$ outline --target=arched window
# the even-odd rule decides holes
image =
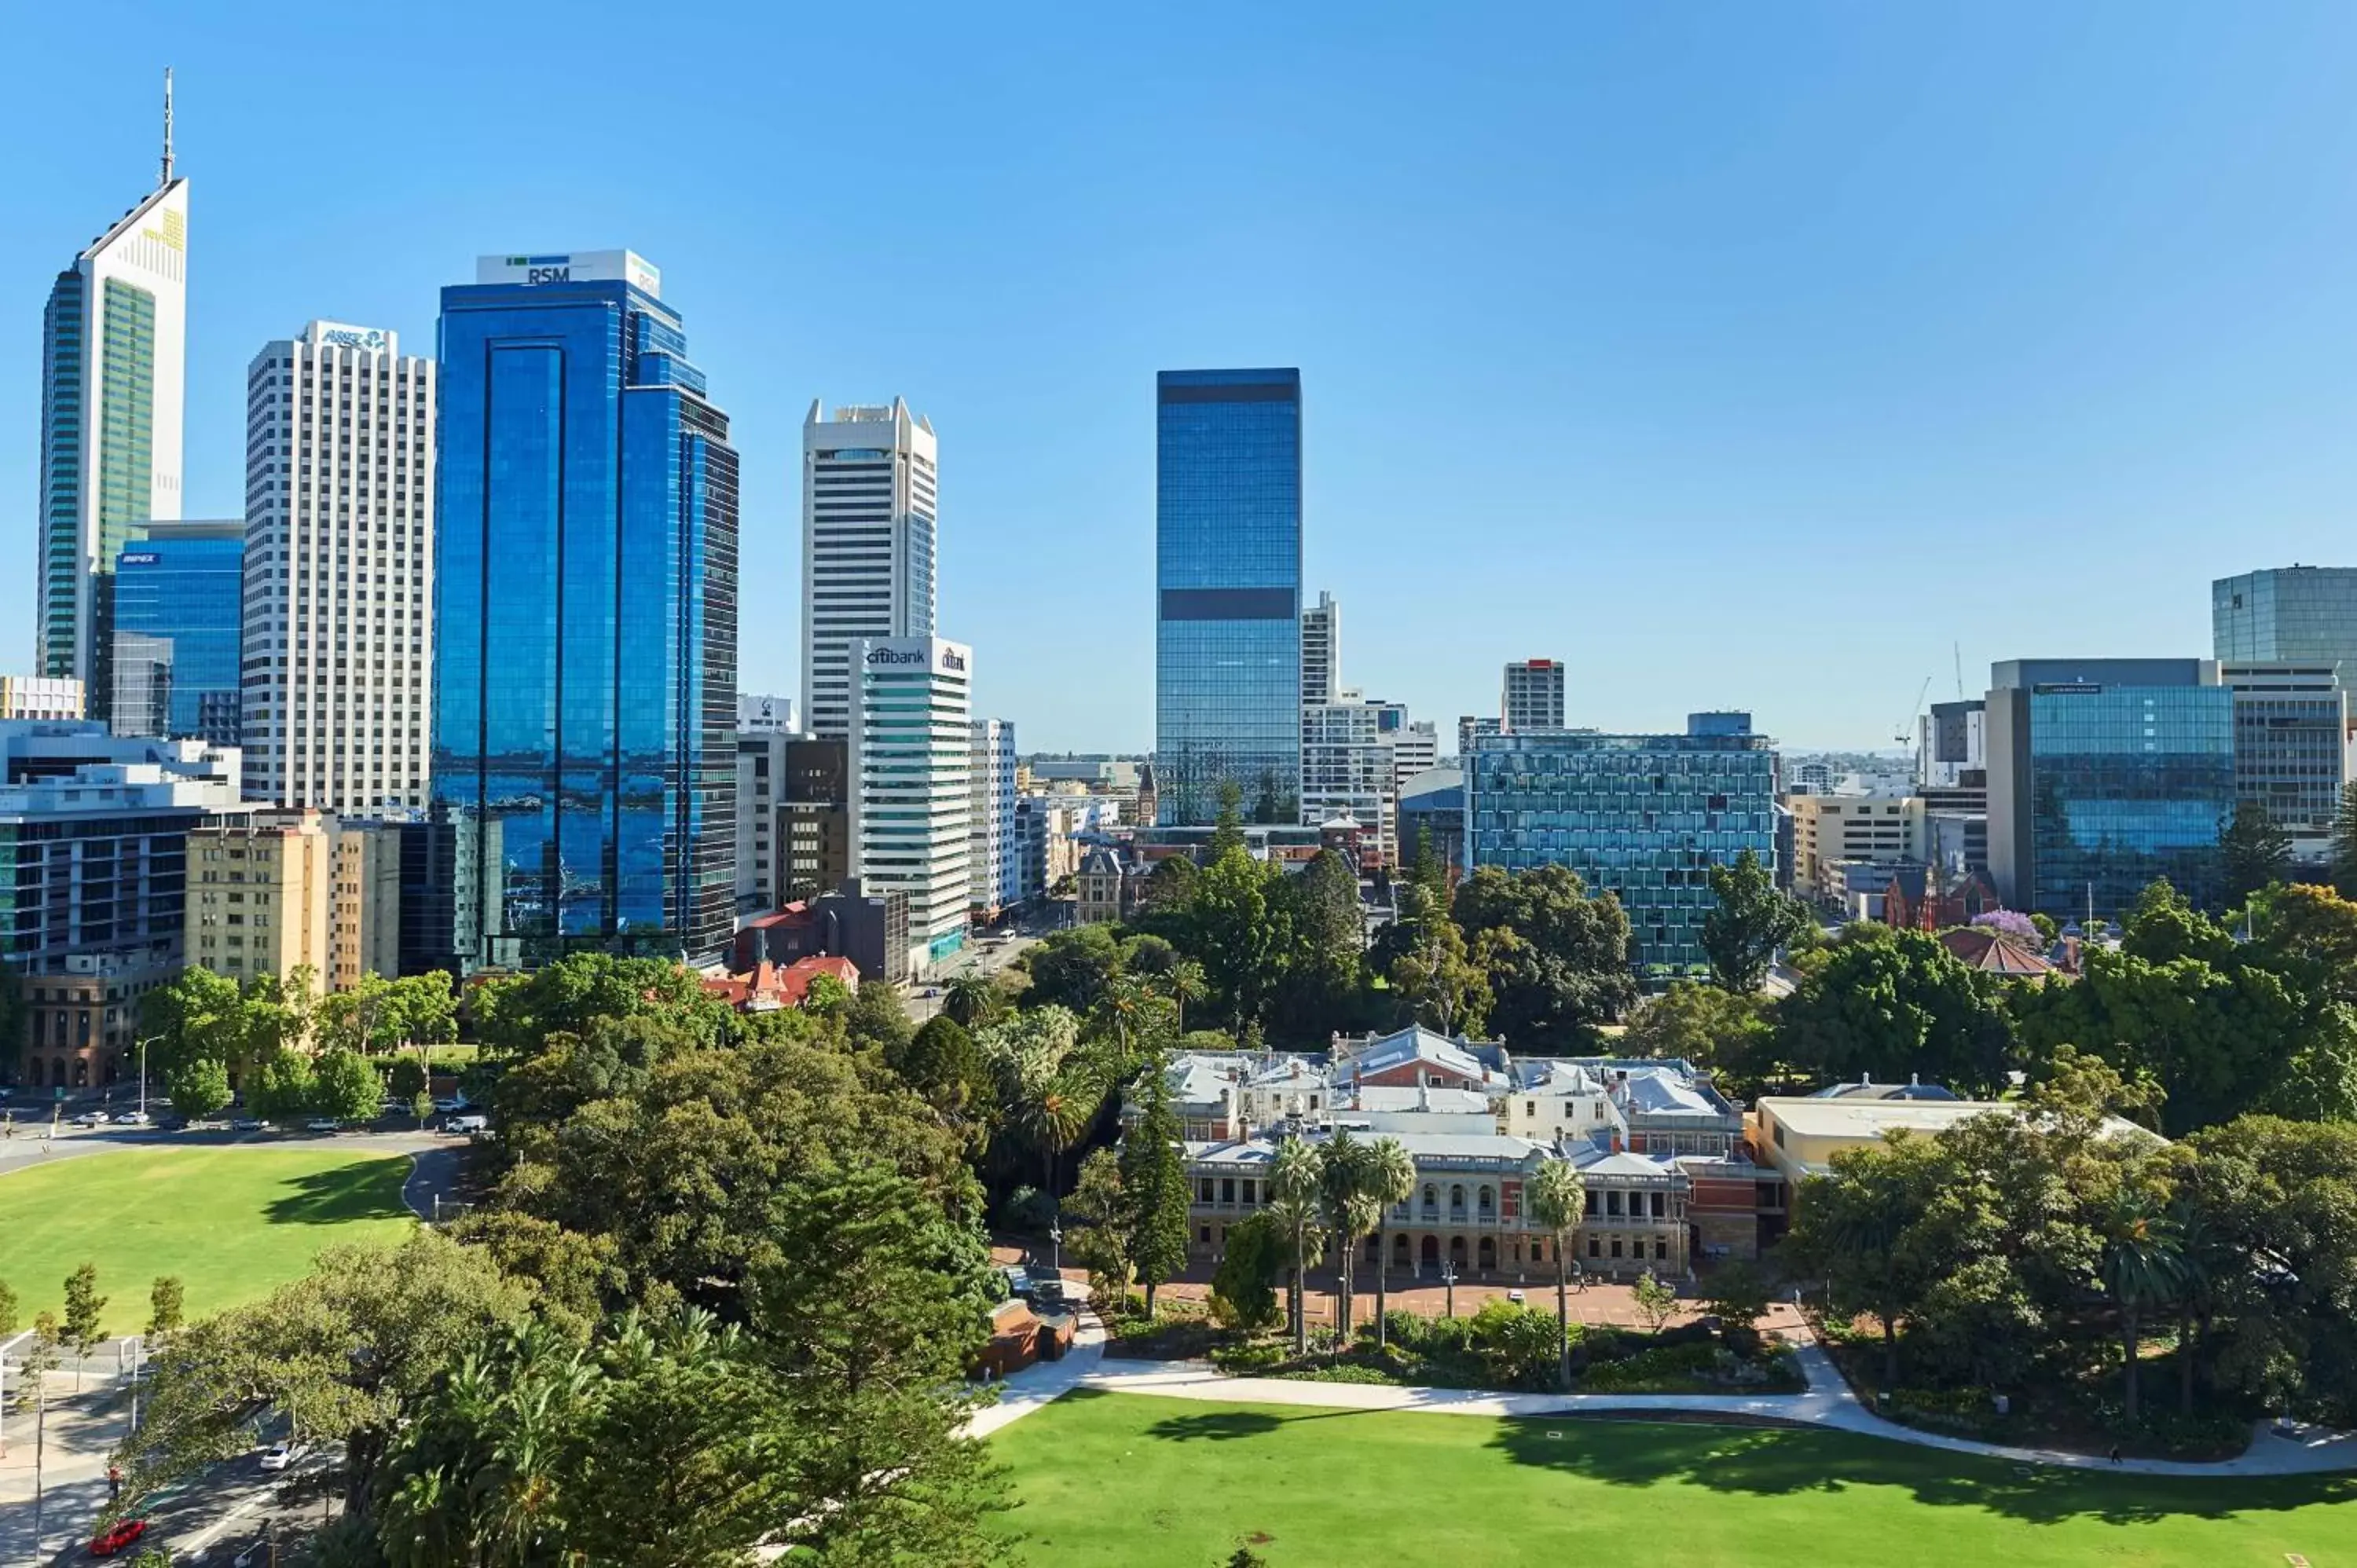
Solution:
[[[1428,1217],[1436,1213],[1437,1207],[1437,1197],[1436,1186],[1427,1183],[1423,1188],[1422,1204]]]
[[[1493,1214],[1494,1203],[1492,1187],[1485,1184],[1477,1188],[1477,1201],[1479,1213],[1484,1219],[1489,1218]]]
[[[1463,1185],[1451,1185],[1449,1203],[1452,1212],[1461,1213],[1464,1208],[1466,1201],[1466,1192]]]

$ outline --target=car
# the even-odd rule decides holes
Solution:
[[[108,1119],[103,1112],[91,1111],[82,1113],[72,1119],[72,1124],[78,1127],[91,1128],[106,1124]]]
[[[433,1101],[436,1112],[445,1114],[456,1113],[464,1110],[468,1102],[462,1097],[437,1098]]]
[[[317,1134],[332,1134],[340,1131],[342,1124],[335,1119],[324,1117],[315,1117],[305,1122],[305,1131]]]
[[[145,1125],[149,1123],[151,1119],[148,1113],[142,1110],[135,1109],[118,1114],[113,1119],[115,1123],[121,1125]]]
[[[306,1445],[284,1441],[273,1444],[263,1452],[259,1459],[259,1467],[265,1472],[285,1471],[308,1451]]]
[[[191,1124],[188,1119],[175,1113],[155,1118],[153,1124],[157,1130],[168,1132],[185,1130]]]
[[[1506,1298],[1510,1304],[1519,1305],[1524,1304],[1525,1299],[1525,1293],[1519,1289],[1508,1290]]]
[[[447,1117],[444,1122],[444,1132],[453,1134],[471,1134],[488,1132],[489,1124],[487,1117],[481,1114],[462,1114]]]
[[[142,1540],[149,1529],[149,1521],[143,1518],[130,1518],[119,1520],[93,1536],[90,1542],[90,1554],[94,1557],[111,1557],[125,1551]]]
[[[230,1125],[232,1131],[238,1133],[254,1133],[264,1129],[264,1124],[260,1119],[250,1117],[241,1117],[232,1120]]]

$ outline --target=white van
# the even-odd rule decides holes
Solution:
[[[488,1132],[488,1118],[481,1114],[461,1114],[448,1117],[444,1123],[444,1131],[455,1135],[468,1135]]]

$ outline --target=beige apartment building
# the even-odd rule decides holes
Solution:
[[[284,982],[307,966],[323,989],[348,990],[363,972],[397,975],[400,886],[398,830],[369,823],[342,827],[334,817],[308,809],[231,815],[190,831],[188,838],[184,950],[187,961],[244,983],[267,973]]]
[[[1884,865],[1921,860],[1924,856],[1924,802],[1920,798],[1797,793],[1784,797],[1794,827],[1793,890],[1805,897],[1836,898],[1841,895],[1830,867],[1845,861],[1868,861]]]

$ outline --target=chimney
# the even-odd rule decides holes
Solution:
[[[1610,1153],[1617,1155],[1623,1151],[1623,1143],[1620,1132],[1617,1128],[1610,1133],[1609,1148]]]

